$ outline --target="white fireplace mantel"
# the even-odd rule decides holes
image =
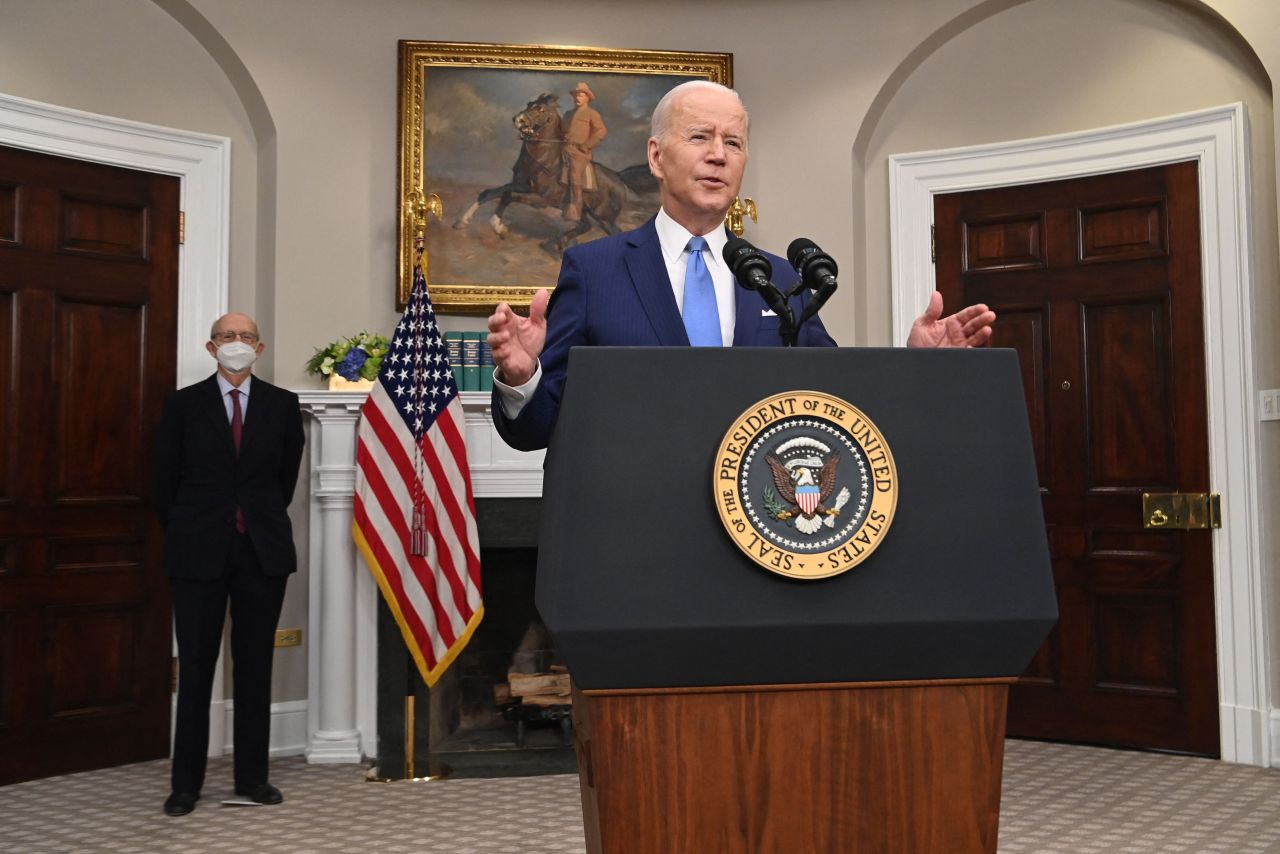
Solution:
[[[355,763],[376,753],[376,584],[356,550],[351,534],[355,471],[356,428],[367,392],[312,390],[298,392],[303,411],[313,419],[310,440],[309,524],[308,685],[307,760],[314,763]],[[465,392],[461,394],[465,417],[465,439],[475,498],[541,497],[543,452],[526,453],[510,449],[492,429],[489,393]]]

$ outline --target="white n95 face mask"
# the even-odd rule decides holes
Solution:
[[[216,351],[216,360],[223,368],[232,373],[241,373],[253,365],[257,358],[257,353],[255,348],[241,341],[235,341],[219,346]]]

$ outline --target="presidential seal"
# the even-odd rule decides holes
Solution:
[[[788,577],[811,581],[844,573],[869,557],[880,544],[892,523],[897,501],[897,471],[886,440],[866,415],[845,401],[819,392],[791,391],[762,400],[746,410],[730,427],[719,446],[713,476],[715,502],[724,527],[738,547],[761,567]]]

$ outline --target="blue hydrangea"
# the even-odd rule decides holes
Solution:
[[[350,381],[359,380],[361,369],[368,358],[368,354],[360,347],[353,347],[335,368],[336,372],[342,377]]]

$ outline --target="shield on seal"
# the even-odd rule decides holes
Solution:
[[[816,485],[804,485],[796,487],[796,500],[806,516],[812,516],[820,500],[820,488]]]

